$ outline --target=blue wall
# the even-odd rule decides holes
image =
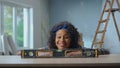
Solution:
[[[50,3],[50,21],[51,25],[49,26],[53,26],[53,24],[63,21],[68,21],[74,24],[75,26],[76,27],[77,27],[79,32],[83,33],[83,39],[85,47],[91,47],[91,45],[95,31],[97,27],[98,21],[100,17],[102,6],[102,0],[51,0]]]

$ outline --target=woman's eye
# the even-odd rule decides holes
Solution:
[[[57,38],[60,39],[62,37],[58,36]]]
[[[64,37],[67,39],[69,37]]]
[[[67,36],[64,38],[68,39],[71,37]]]

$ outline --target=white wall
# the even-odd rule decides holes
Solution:
[[[33,39],[34,37],[33,42],[34,48],[40,48],[41,46],[45,46],[47,43],[47,36],[48,38],[47,34],[48,35],[47,31],[48,33],[47,29],[48,31],[49,26],[44,26],[47,24],[49,24],[49,0],[7,0],[5,1],[10,1],[20,4],[27,5],[33,7],[33,24],[34,22],[33,27],[33,36],[34,34]],[[44,27],[46,28],[41,28],[41,25]],[[42,36],[43,39],[41,39]]]

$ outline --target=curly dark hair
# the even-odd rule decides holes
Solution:
[[[70,44],[69,49],[80,48],[80,45],[78,44],[79,36],[79,31],[78,33],[77,28],[74,27],[70,22],[64,21],[59,23],[58,23],[53,26],[50,31],[50,36],[48,40],[48,45],[50,49],[57,49],[56,44],[55,46],[55,42],[56,32],[62,28],[65,28],[68,32],[70,35],[71,40]]]

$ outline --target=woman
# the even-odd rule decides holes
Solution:
[[[47,47],[39,48],[40,49],[54,49],[58,50],[73,49],[80,49],[83,47],[78,44],[79,37],[80,39],[79,33],[75,27],[70,23],[66,21],[64,21],[59,23],[58,23],[54,25],[50,31],[50,35],[48,36],[50,36],[48,40],[48,46]],[[18,52],[18,54],[21,54],[21,52]]]
[[[53,49],[63,50],[66,49],[77,49],[75,48],[79,49],[77,48],[82,48],[78,43],[79,37],[79,33],[75,27],[69,22],[65,21],[58,23],[54,25],[50,31],[50,36],[48,40],[48,48]]]

